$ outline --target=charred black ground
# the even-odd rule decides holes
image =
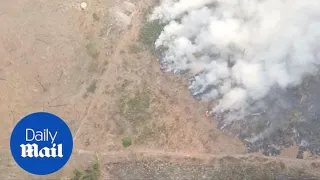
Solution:
[[[251,112],[257,111],[240,122],[238,122],[230,125],[224,128],[225,131],[234,135],[239,135],[240,139],[246,142],[249,153],[250,152],[262,151],[267,156],[279,155],[281,149],[296,145],[300,146],[300,151],[297,155],[297,158],[302,158],[302,152],[308,150],[313,154],[320,155],[320,96],[318,95],[320,92],[320,75],[314,76],[306,77],[301,84],[301,85],[284,89],[274,87],[264,99],[251,105]],[[218,128],[221,128],[223,125],[222,121],[224,114],[214,114],[213,116],[219,123]],[[259,106],[260,103],[265,105]],[[261,107],[269,107],[266,109]]]
[[[274,87],[269,91],[268,95],[261,100],[253,102],[249,107],[252,114],[241,120],[235,121],[231,124],[227,124],[222,120],[231,112],[217,113],[212,114],[212,119],[218,122],[218,128],[229,134],[239,137],[247,146],[248,152],[256,152],[261,151],[267,156],[275,156],[280,154],[281,149],[290,147],[296,145],[300,147],[300,151],[297,155],[297,158],[302,158],[303,151],[309,151],[313,154],[320,155],[320,95],[320,72],[318,75],[305,77],[300,86],[294,86],[284,89],[278,87]],[[189,89],[191,94],[195,99],[200,100],[207,99],[205,94],[215,87],[208,86],[206,87],[197,87],[200,89]],[[163,54],[158,50],[160,68],[163,72],[167,72],[168,61],[163,61]],[[188,79],[191,85],[197,76],[203,76],[207,72],[202,72]],[[187,75],[185,70],[180,72],[173,72],[174,74]]]

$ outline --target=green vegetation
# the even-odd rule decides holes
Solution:
[[[94,93],[96,91],[97,85],[97,81],[93,81],[91,85],[86,89],[87,91],[87,93]]]
[[[126,148],[132,145],[132,141],[131,137],[126,137],[122,139],[123,148],[124,147]]]
[[[72,177],[71,180],[99,180],[101,174],[100,169],[100,165],[98,161],[97,160],[94,164],[85,170],[83,171],[78,170],[80,169],[75,169]]]
[[[79,169],[75,169],[73,173],[74,175],[72,179],[73,180],[81,180],[81,178],[83,175],[83,174]]]
[[[86,47],[88,55],[92,57],[93,59],[97,59],[100,54],[100,52],[99,52],[96,44],[94,43],[90,43],[86,45]]]
[[[150,22],[146,22],[144,26],[142,28],[140,34],[140,41],[149,49],[152,54],[155,54],[156,52],[155,46],[154,44],[155,42],[158,38],[162,31],[164,27],[164,24],[160,23],[160,21],[152,21]]]

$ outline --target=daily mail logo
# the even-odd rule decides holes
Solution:
[[[30,128],[27,128],[25,132],[26,141],[29,142],[34,142],[32,141],[41,142],[51,142],[52,146],[50,147],[44,147],[40,149],[39,148],[38,144],[34,143],[30,144],[22,144],[20,145],[21,149],[21,157],[28,157],[32,158],[33,157],[37,158],[38,157],[42,158],[47,157],[47,158],[54,157],[58,157],[62,158],[63,156],[63,144],[58,144],[54,143],[58,133],[58,131],[57,131],[53,133],[48,129],[44,129],[42,133],[42,131],[36,131]]]
[[[72,154],[73,144],[73,140],[71,132],[66,123],[59,117],[49,113],[43,112],[39,112],[28,115],[19,121],[12,132],[10,142],[10,146],[12,155],[17,164],[23,169],[30,173],[38,175],[45,175],[53,173],[62,168],[67,162]]]

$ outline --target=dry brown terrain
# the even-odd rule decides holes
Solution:
[[[155,56],[151,55],[139,40],[140,30],[144,24],[145,12],[155,3],[150,0],[90,0],[86,9],[82,11],[79,4],[83,1],[60,0],[13,0],[9,1],[1,0],[0,13],[0,93],[0,114],[2,118],[0,140],[0,179],[56,179],[72,177],[72,171],[76,168],[85,168],[98,158],[101,171],[101,179],[213,179],[213,174],[200,174],[215,171],[250,166],[250,171],[242,170],[243,174],[251,174],[253,167],[266,171],[262,168],[280,169],[284,173],[291,172],[293,167],[301,170],[300,175],[307,172],[316,176],[320,169],[320,162],[313,160],[292,160],[291,150],[283,154],[284,158],[266,158],[259,155],[245,155],[245,146],[237,138],[224,135],[215,128],[215,122],[205,117],[208,104],[194,100],[184,86],[187,86],[186,79],[161,72]],[[68,164],[60,171],[48,177],[37,177],[20,170],[11,157],[9,147],[10,134],[17,121],[27,114],[35,111],[47,111],[57,114],[69,124],[74,137],[74,152]],[[236,175],[232,178],[229,171],[215,179],[253,178],[248,176]],[[132,146],[123,148],[122,140],[125,136],[132,139]],[[172,167],[171,170],[165,170],[161,167]],[[185,172],[195,172],[186,177]]]

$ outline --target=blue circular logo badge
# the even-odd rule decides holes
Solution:
[[[60,118],[52,114],[45,112],[38,112],[29,115],[20,120],[13,130],[10,141],[11,152],[14,159],[21,168],[30,173],[38,175],[47,175],[55,172],[61,169],[67,162],[72,154],[73,144],[73,140],[71,132],[67,124]]]

